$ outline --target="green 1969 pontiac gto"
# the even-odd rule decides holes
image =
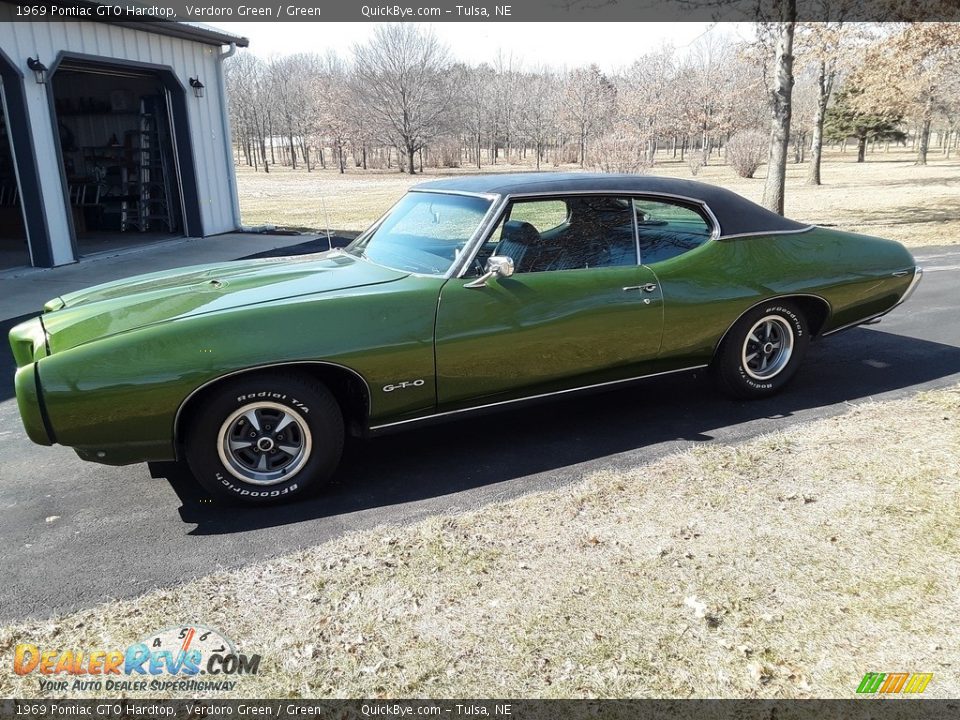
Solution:
[[[740,398],[762,397],[779,391],[797,371],[810,340],[880,317],[907,298],[922,275],[910,253],[897,242],[805,225],[785,219],[719,187],[658,177],[576,174],[515,174],[434,181],[417,186],[347,248],[308,256],[226,263],[146,275],[58,297],[46,304],[43,315],[13,328],[9,337],[17,363],[16,396],[27,434],[35,443],[71,445],[83,459],[118,465],[148,461],[183,461],[202,485],[220,496],[257,504],[297,496],[321,486],[337,468],[346,431],[360,434],[481,409],[709,366],[723,391]]]

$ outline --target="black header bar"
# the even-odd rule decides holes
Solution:
[[[149,22],[161,21],[218,22],[260,21],[265,22],[483,22],[776,21],[793,19],[812,22],[844,20],[850,22],[927,21],[960,21],[960,3],[955,0],[471,0],[362,0],[241,0],[232,2],[205,0],[178,1],[155,0],[118,0],[114,3],[89,0],[50,0],[33,2],[1,1],[14,7],[13,20],[36,22],[55,20]]]
[[[892,699],[865,699],[843,700],[446,700],[239,700],[138,700],[116,699],[90,700],[0,700],[0,720],[36,718],[150,718],[155,719],[222,718],[338,720],[394,720],[398,718],[440,718],[454,720],[486,718],[492,720],[641,720],[646,718],[668,720],[833,720],[902,720],[955,718],[960,714],[960,700]]]

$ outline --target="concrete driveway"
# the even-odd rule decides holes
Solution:
[[[902,396],[960,381],[960,273],[960,247],[917,251],[916,255],[928,272],[914,297],[875,326],[854,329],[814,344],[796,381],[779,397],[762,402],[734,403],[716,395],[705,378],[690,374],[643,382],[635,387],[388,436],[350,446],[334,485],[314,500],[262,510],[249,510],[212,504],[188,480],[151,480],[145,466],[114,468],[83,463],[68,448],[33,446],[23,434],[12,393],[12,364],[7,352],[0,353],[0,543],[5,551],[0,562],[0,623],[56,614],[119,597],[127,597],[317,544],[341,534],[387,523],[408,523],[432,514],[464,510],[522,494],[575,482],[586,473],[605,468],[632,467],[697,442],[731,442],[844,411],[849,403]]]

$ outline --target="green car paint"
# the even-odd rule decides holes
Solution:
[[[804,298],[812,310],[820,305],[825,312],[815,334],[822,335],[854,322],[868,319],[892,308],[906,292],[913,278],[915,263],[909,252],[897,242],[814,227],[808,232],[709,242],[697,249],[653,266],[665,297],[665,325],[671,330],[664,335],[662,355],[690,359],[710,359],[724,330],[749,307],[770,297],[789,296]],[[718,335],[718,325],[729,320]],[[909,271],[896,278],[893,272]]]
[[[334,251],[306,257],[235,262],[144,275],[52,299],[43,315],[14,327],[9,336],[17,363],[16,396],[27,434],[35,443],[70,445],[85,459],[114,465],[177,459],[184,414],[220,379],[268,367],[297,367],[337,383],[350,383],[357,394],[356,428],[361,431],[430,418],[442,413],[710,364],[724,334],[746,310],[769,298],[793,298],[809,313],[816,336],[884,314],[902,300],[919,272],[910,253],[896,242],[820,228],[710,240],[698,248],[651,266],[640,265],[516,274],[467,289],[467,278],[391,269],[352,253]]]
[[[658,359],[663,327],[663,302],[659,289],[644,294],[639,286],[657,283],[653,271],[641,265],[571,271],[518,274],[491,284],[481,292],[465,287],[463,281],[446,283],[441,292],[436,321],[436,376],[441,411],[468,405],[477,400],[495,401],[546,391],[574,378],[575,384],[586,385],[599,381],[621,379],[642,374],[644,364]]]
[[[228,264],[210,265],[152,274],[112,283],[62,296],[63,309],[45,316],[44,325],[50,337],[50,350],[55,353],[95,340],[174,319],[182,320],[234,307],[255,305],[394,281],[409,274],[367,263],[360,264],[339,255],[319,260],[310,256],[285,260],[241,261]]]

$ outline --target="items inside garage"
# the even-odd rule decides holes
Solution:
[[[159,79],[150,73],[64,64],[54,74],[53,89],[57,130],[77,246],[81,255],[164,239],[182,234],[183,217],[167,92]]]
[[[24,224],[19,188],[4,106],[0,112],[0,269],[28,265],[30,261]]]

